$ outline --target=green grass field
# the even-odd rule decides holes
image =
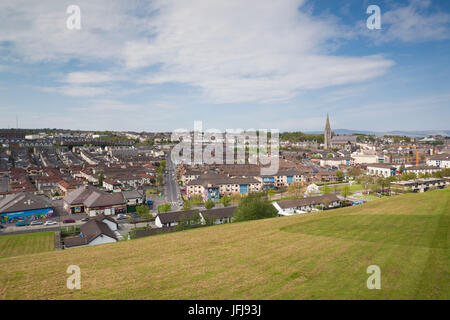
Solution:
[[[354,185],[349,185],[350,190],[352,193],[358,191],[360,191],[364,189],[364,186],[360,184],[352,184]],[[344,186],[337,186],[336,188],[332,186],[329,186],[330,189],[334,194],[335,190],[336,190],[338,194],[340,193],[343,187]],[[324,188],[325,187],[321,187],[322,192]]]
[[[39,233],[20,234],[12,235],[0,235],[0,258],[25,255],[35,253],[54,250],[54,232],[43,232]]]
[[[208,227],[99,246],[11,257],[0,258],[0,299],[450,299],[449,248],[450,188],[418,194],[407,194],[371,202],[363,205],[311,214]],[[78,265],[81,269],[81,290],[66,289],[67,271],[68,265]],[[371,264],[381,268],[381,290],[368,290],[366,284],[368,276],[366,271]]]

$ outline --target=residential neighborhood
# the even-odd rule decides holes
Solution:
[[[25,141],[39,141],[49,136],[59,137],[58,146],[40,147],[25,146],[19,138],[28,132],[2,131],[4,141],[13,136],[15,140],[3,145],[2,150],[11,156],[4,161],[1,173],[0,214],[3,234],[36,231],[56,230],[57,225],[65,236],[59,237],[58,247],[64,248],[113,242],[130,239],[145,228],[148,235],[157,234],[157,228],[172,233],[184,228],[179,227],[186,219],[190,226],[214,225],[233,222],[235,209],[242,198],[252,194],[265,194],[279,217],[306,214],[349,206],[360,205],[376,199],[411,192],[419,192],[447,187],[450,183],[449,165],[450,141],[449,137],[433,136],[433,145],[427,140],[405,136],[394,139],[386,136],[366,135],[340,135],[332,133],[330,116],[326,115],[324,135],[314,135],[315,140],[311,143],[307,134],[298,140],[289,138],[292,134],[280,134],[279,169],[274,175],[262,174],[263,165],[250,163],[249,156],[243,164],[236,158],[232,164],[173,162],[171,150],[177,145],[167,134],[161,133],[151,141],[147,133],[112,133],[95,138],[93,133],[54,132],[28,137]],[[73,144],[77,137],[84,139],[91,137],[88,148],[81,144]],[[103,139],[120,138],[121,146],[105,143]],[[72,146],[63,146],[67,136]],[[140,141],[150,141],[147,146],[139,146]],[[201,146],[204,151],[210,145],[206,141]]]

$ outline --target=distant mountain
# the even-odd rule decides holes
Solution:
[[[387,135],[407,136],[410,137],[426,137],[431,135],[435,135],[450,136],[450,130],[433,130],[411,131],[400,131],[402,130],[392,131],[381,132],[362,130],[335,129],[337,130],[332,130],[335,134],[344,135],[350,135],[359,133],[362,134],[382,136]],[[322,134],[324,131],[305,131],[305,133],[314,134]]]

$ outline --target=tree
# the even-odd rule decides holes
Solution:
[[[214,225],[214,217],[211,215],[204,213],[202,213],[202,215],[205,221],[205,225],[208,226]]]
[[[339,170],[337,171],[335,172],[337,173],[335,173],[338,180],[339,181],[343,181],[345,176],[344,172]]]
[[[189,217],[185,214],[183,213],[180,217],[178,223],[175,228],[176,231],[180,231],[188,229],[200,225],[201,221],[201,218],[198,210],[195,211],[197,212],[192,213]]]
[[[166,204],[159,205],[158,208],[158,212],[162,213],[165,212],[169,212],[171,209],[171,204],[169,203],[164,203]]]
[[[142,205],[136,207],[136,211],[141,217],[147,219],[151,217],[149,209],[147,205],[142,204]]]
[[[252,193],[247,196],[242,198],[237,208],[234,213],[234,218],[237,222],[241,221],[254,220],[268,218],[277,216],[277,211],[268,199],[266,194],[262,193]]]
[[[324,194],[330,194],[331,192],[331,188],[327,185],[325,185],[323,189]]]
[[[361,169],[357,167],[352,167],[349,171],[349,175],[356,179],[358,177],[361,175]]]
[[[242,197],[243,196],[239,193],[234,193],[232,194],[231,194],[230,198],[233,203],[239,203],[241,201]]]
[[[288,194],[295,194],[296,188],[296,186],[294,184],[290,184],[287,189]]]
[[[331,202],[329,198],[327,197],[325,197],[323,201],[323,207],[324,209],[328,208]]]
[[[183,205],[182,209],[186,211],[187,210],[191,210],[192,206],[192,202],[190,201],[185,201],[183,204]]]
[[[271,198],[277,193],[272,189],[269,189],[268,193],[268,197]]]
[[[103,186],[104,177],[103,172],[102,170],[98,176],[98,184],[100,187]]]
[[[213,200],[209,199],[205,202],[204,207],[208,210],[212,209],[215,205],[215,202]]]
[[[231,198],[227,196],[222,196],[224,197],[220,198],[218,202],[222,204],[224,207],[228,207],[231,203]]]
[[[350,189],[350,186],[348,185],[344,185],[346,186],[343,186],[341,190],[341,194],[344,198],[344,201],[349,195],[353,194],[352,193]]]

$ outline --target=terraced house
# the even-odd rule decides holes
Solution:
[[[212,200],[217,201],[221,196],[230,195],[234,193],[245,194],[252,192],[257,192],[262,190],[262,182],[250,177],[247,178],[243,177],[230,177],[222,175],[205,175],[189,182],[186,188],[187,196],[190,200],[195,196],[199,196],[204,201],[211,199]]]

